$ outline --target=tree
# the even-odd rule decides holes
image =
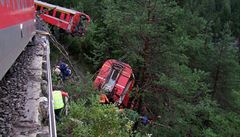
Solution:
[[[236,27],[239,25],[238,10],[239,1],[235,0],[225,0],[221,1],[211,0],[204,0],[200,1],[192,0],[178,0],[174,1],[166,0],[149,0],[127,1],[122,0],[114,1],[110,0],[92,1],[83,0],[80,4],[75,6],[76,9],[85,11],[92,17],[93,21],[87,34],[81,41],[80,45],[82,46],[80,51],[95,71],[99,68],[106,59],[114,58],[130,64],[134,70],[136,77],[136,82],[140,88],[144,109],[139,113],[150,117],[161,116],[161,118],[147,126],[139,126],[138,131],[144,135],[151,134],[154,136],[238,136],[240,127],[238,123],[240,88],[238,83],[240,80],[240,68],[238,56],[238,49],[233,45],[234,39],[239,36],[239,31]],[[86,131],[98,136],[100,132],[90,124],[86,126]],[[122,130],[114,132],[118,136]],[[101,107],[95,110],[105,109]],[[80,118],[89,117],[84,115]],[[91,118],[95,119],[96,115]]]

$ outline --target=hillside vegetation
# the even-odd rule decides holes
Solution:
[[[78,93],[74,98],[75,102],[71,104],[70,115],[59,125],[60,133],[64,136],[103,136],[129,136],[134,133],[130,130],[137,119],[138,115],[147,115],[151,117],[159,116],[159,119],[152,124],[145,126],[139,125],[135,134],[137,136],[159,136],[164,137],[179,136],[196,137],[194,136],[223,137],[229,136],[234,137],[240,136],[240,23],[240,0],[200,0],[122,0],[73,0],[69,1],[57,0],[52,0],[51,3],[57,4],[87,13],[91,18],[91,23],[85,36],[81,38],[68,36],[63,34],[57,34],[61,41],[66,47],[73,58],[85,63],[85,69],[94,74],[101,66],[105,60],[112,58],[120,60],[131,65],[136,77],[136,83],[139,87],[145,109],[139,114],[132,112],[119,113],[113,105],[101,105],[97,103],[97,99],[95,91],[91,89],[91,84],[83,86],[78,85],[78,82],[72,83],[68,86],[73,94]],[[71,122],[71,119],[76,122]]]

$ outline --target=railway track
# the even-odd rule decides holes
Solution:
[[[47,136],[56,137],[56,129],[54,113],[52,105],[52,99],[51,74],[49,56],[50,53],[48,40],[45,36],[37,35],[36,38],[36,45],[28,46],[25,49],[21,54],[5,76],[0,82],[0,137],[17,136]]]

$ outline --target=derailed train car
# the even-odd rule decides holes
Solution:
[[[135,81],[134,79],[134,75],[132,71],[132,68],[127,64],[120,61],[114,60],[115,59],[110,59],[105,62],[101,68],[94,82],[94,87],[99,90],[102,90],[107,96],[111,102],[117,104],[117,105],[121,105],[125,107],[128,107],[129,103],[129,98],[130,92],[131,92]]]
[[[90,21],[90,17],[86,14],[82,12],[77,11],[58,6],[44,2],[36,0],[34,1],[35,5],[35,8],[40,17],[46,22],[50,24],[58,27],[73,35],[78,36],[82,36],[86,33],[88,25],[89,25]]]

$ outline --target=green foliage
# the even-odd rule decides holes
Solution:
[[[127,137],[131,135],[131,128],[133,123],[127,116],[128,113],[120,112],[119,111],[114,105],[105,105],[99,104],[97,96],[92,96],[91,98],[79,100],[75,103],[71,103],[71,106],[69,115],[62,120],[61,124],[58,125],[58,136],[66,136],[87,137],[97,137],[95,136],[104,137],[110,137],[114,136],[118,137]],[[132,115],[135,112],[131,112]]]
[[[91,80],[91,76],[89,73],[86,77],[86,82],[78,81],[66,81],[64,84],[64,90],[68,92],[70,96],[70,105],[69,114],[66,118],[65,116],[58,125],[58,136],[62,136],[91,137],[99,136],[106,137],[117,136],[121,137],[124,136],[129,137],[132,133],[132,127],[135,121],[137,121],[139,116],[135,111],[129,110],[124,110],[123,112],[119,112],[119,109],[112,104],[107,105],[103,105],[99,103],[99,93],[94,90],[92,86],[93,84]]]
[[[167,76],[164,74],[163,73],[160,77],[160,80],[158,84],[162,84],[160,85],[173,89],[171,90],[175,90],[184,95],[193,95],[198,91],[207,92],[208,90],[207,86],[203,79],[203,78],[207,76],[206,73],[200,70],[198,70],[194,69],[193,71],[187,67],[182,65],[183,66],[175,66],[176,68],[174,72],[169,76]]]
[[[239,108],[240,106],[240,91],[237,91],[233,90],[232,93],[232,98],[234,99],[234,103],[236,106],[236,108]]]
[[[235,39],[240,38],[240,18],[239,14],[240,10],[240,0],[225,0],[221,1],[211,0],[177,0],[173,1],[167,0],[158,0],[154,1],[150,0],[127,1],[121,0],[116,1],[108,0],[98,0],[66,1],[54,0],[59,4],[68,7],[72,7],[80,11],[83,11],[90,15],[92,20],[87,34],[82,38],[63,37],[63,41],[72,55],[81,60],[88,63],[92,71],[95,73],[105,60],[110,58],[114,58],[130,64],[133,69],[136,76],[136,83],[140,88],[144,106],[149,109],[140,112],[151,117],[162,116],[153,123],[147,126],[139,125],[137,136],[152,134],[152,136],[211,136],[209,137],[239,136],[240,90],[240,60],[239,47],[235,47]],[[70,127],[77,127],[67,131],[60,124],[60,131],[62,135],[69,136],[110,136],[106,129],[110,128],[112,136],[130,136],[125,125],[131,121],[135,121],[137,116],[131,112],[124,118],[116,112],[109,111],[114,108],[112,105],[103,106],[98,104],[92,97],[91,99],[80,100],[77,104],[73,103],[72,111],[69,117],[63,123]],[[97,93],[91,89],[91,84],[79,84],[79,82],[73,82],[65,86],[66,90],[73,92],[74,100],[81,98],[87,98]],[[111,123],[105,119],[104,114],[114,121]],[[78,124],[68,119],[70,118],[78,119]]]
[[[98,93],[95,89],[94,91],[92,80],[92,75],[88,73],[86,74],[84,79],[74,80],[65,81],[64,84],[64,90],[68,92],[71,96],[70,97],[72,101],[77,101],[77,100],[86,98],[90,97],[94,95],[97,95]]]

